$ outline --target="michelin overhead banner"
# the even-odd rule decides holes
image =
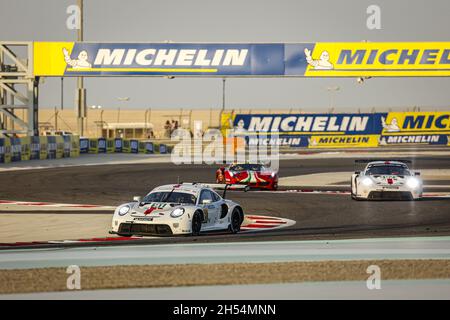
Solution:
[[[34,42],[34,75],[39,76],[110,76],[157,75],[214,76],[273,76],[332,77],[387,76],[391,77],[428,76],[450,76],[450,42],[395,42],[387,43],[353,42],[331,43],[303,43],[237,44],[151,43]]]
[[[450,110],[441,112],[403,112],[347,114],[222,114],[222,124],[223,134],[227,134],[226,129],[233,129],[234,136],[244,136],[249,145],[275,145],[297,147],[322,148],[375,147],[382,145],[405,144],[438,144],[445,145],[449,144],[450,128]]]

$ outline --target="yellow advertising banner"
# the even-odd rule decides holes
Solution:
[[[385,120],[382,117],[382,125],[383,127],[382,134],[395,135],[401,135],[406,134],[410,135],[417,134],[445,134],[450,133],[450,111],[442,111],[440,112],[389,112]]]
[[[21,159],[22,161],[26,160],[30,160],[31,154],[31,138],[29,137],[22,137],[20,138],[21,146]]]
[[[48,141],[47,136],[41,136],[39,137],[40,145],[40,160],[43,160],[48,158]]]
[[[34,42],[34,76],[160,76],[198,76],[205,77],[216,76],[284,77],[397,77],[450,76],[450,42],[320,42],[298,43],[229,43],[225,44],[211,43],[113,43],[91,42]]]
[[[353,76],[358,77],[370,77],[375,76],[382,77],[387,76],[392,77],[415,76],[450,76],[450,42],[361,42],[325,43],[316,43],[312,52],[305,52],[308,65],[304,75],[308,77],[349,77]]]
[[[11,146],[10,139],[5,137],[6,138],[0,138],[0,163],[10,163],[11,161]]]
[[[80,140],[79,136],[70,136],[71,145],[70,152],[70,157],[78,157],[80,154]]]
[[[63,136],[56,136],[56,158],[59,159],[63,157],[64,153],[64,140]]]
[[[34,75],[57,76],[63,76],[65,72],[66,66],[67,64],[64,58],[64,52],[70,52],[73,48],[75,42],[34,42],[33,46],[34,58]]]

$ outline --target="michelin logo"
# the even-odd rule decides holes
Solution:
[[[67,49],[64,47],[63,52],[65,62],[74,69],[89,68],[93,65],[98,66],[130,66],[134,65],[146,67],[147,66],[182,66],[186,67],[191,66],[203,67],[216,66],[243,66],[248,59],[248,49],[219,49],[215,50],[199,49],[161,49],[151,48],[141,49],[133,48],[129,49],[121,48],[110,49],[106,48],[101,48],[97,51],[92,65],[88,60],[89,58],[87,50],[80,51],[76,59],[72,59]]]
[[[274,137],[260,138],[248,137],[248,142],[247,140],[248,145],[257,146],[281,146],[302,147],[307,147],[307,140],[303,137]]]
[[[78,55],[77,59],[71,59],[71,58],[67,49],[63,47],[63,51],[64,59],[67,64],[74,69],[82,69],[91,68],[92,64],[87,60],[89,59],[88,54],[86,50],[82,50]]]
[[[306,57],[306,60],[309,65],[316,70],[330,70],[334,68],[332,63],[329,61],[330,57],[328,52],[324,50],[321,54],[319,59],[314,60],[311,55],[311,50],[305,48],[304,52]]]
[[[252,132],[327,132],[364,132],[368,130],[369,116],[365,115],[345,115],[339,116],[319,115],[315,116],[309,115],[290,115],[270,116],[272,115],[262,116],[256,115],[250,117],[247,131]],[[242,118],[238,120],[237,125],[242,120]]]
[[[405,136],[384,136],[380,137],[379,142],[380,145],[397,144],[439,144],[440,142],[440,135],[407,135]],[[446,143],[441,143],[444,144]]]
[[[385,117],[381,117],[381,121],[383,129],[387,132],[400,132],[400,128],[398,125],[398,120],[395,118],[392,119],[390,123],[387,123]]]

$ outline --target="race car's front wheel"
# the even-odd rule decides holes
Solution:
[[[201,227],[202,223],[202,214],[198,211],[196,211],[193,216],[192,221],[192,225],[191,234],[194,236],[196,236],[200,234]]]
[[[231,215],[231,219],[229,227],[229,231],[232,233],[236,233],[240,231],[240,229],[242,222],[242,216],[240,210],[236,208],[234,208]]]

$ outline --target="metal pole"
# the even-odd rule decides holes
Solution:
[[[82,93],[84,89],[83,77],[78,77],[77,81],[77,85],[78,103],[78,120],[79,132],[82,137],[84,134],[84,123],[83,119],[86,115],[86,106],[85,97]],[[83,26],[84,22],[83,15],[84,15],[83,11],[83,7],[84,1],[82,0],[77,0],[78,6],[80,10],[80,24],[77,35],[77,41],[82,43],[83,39]]]
[[[64,79],[65,78],[61,77],[61,104],[60,106],[61,110],[64,110]]]
[[[226,82],[226,78],[223,78],[222,81],[222,108],[220,112],[219,113],[219,128],[221,128],[222,120],[222,115],[225,110],[225,96]]]
[[[213,111],[211,107],[210,110],[209,121],[208,128],[211,128],[212,126],[212,115]]]
[[[226,84],[226,80],[227,79],[223,78],[222,95],[223,93],[222,102],[222,113],[225,109],[225,96]]]
[[[32,129],[33,127],[33,135],[35,136],[39,136],[39,131],[38,112],[38,107],[39,87],[39,77],[35,77],[35,79],[32,86],[33,94],[33,113],[32,117],[33,123]]]
[[[101,137],[103,137],[103,126],[104,128],[103,123],[103,114],[104,110],[102,109],[100,113],[100,119],[101,133]]]
[[[145,112],[145,117],[144,115],[145,123],[145,135],[147,135],[147,124],[148,110],[149,112],[148,108]]]
[[[58,114],[57,107],[54,108],[54,112],[55,122],[54,120],[55,126],[55,132],[58,131]]]

